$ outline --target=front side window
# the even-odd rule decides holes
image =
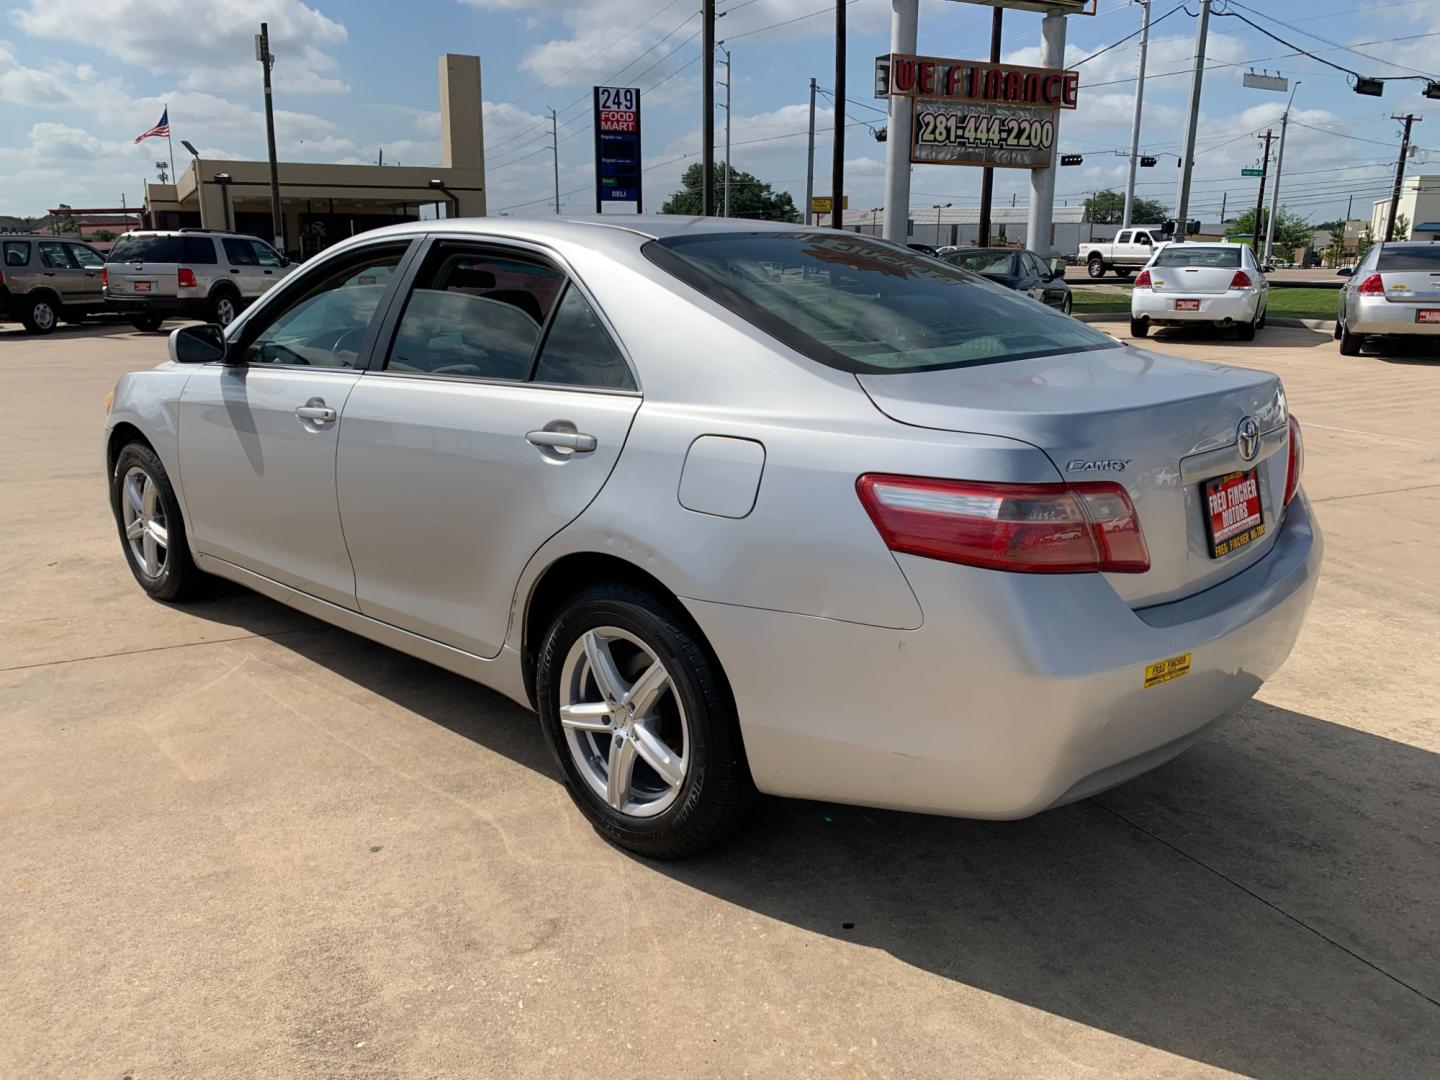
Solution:
[[[648,242],[643,250],[653,263],[800,353],[829,366],[858,373],[912,372],[1118,347],[1110,337],[950,265],[881,241],[848,234],[797,231],[682,236]]]
[[[1136,233],[1134,242],[1140,244],[1147,246],[1151,246],[1151,238],[1146,232]]]
[[[48,269],[57,270],[75,268],[68,251],[68,245],[58,242],[41,241],[38,245],[41,253],[43,265]]]
[[[254,255],[255,263],[262,267],[278,267],[282,265],[282,260],[278,253],[269,245],[259,240],[251,240],[250,242]]]
[[[307,276],[304,283],[296,282],[297,291],[287,290],[278,313],[253,336],[247,327],[244,355],[246,363],[348,368],[357,367],[366,333],[380,301],[408,246],[404,244],[387,245],[341,260],[340,264]]]
[[[22,241],[4,241],[3,246],[4,265],[10,267],[23,267],[27,265],[29,260],[30,243]]]
[[[385,369],[396,372],[438,374],[509,380],[525,380],[552,306],[565,284],[564,274],[539,260],[478,251],[451,244],[437,244],[425,261],[401,319]]]
[[[254,247],[248,239],[225,237],[222,241],[227,260],[232,266],[254,266],[258,265]]]
[[[1157,267],[1176,267],[1233,269],[1241,266],[1242,245],[1223,247],[1202,247],[1186,244],[1168,245],[1155,257],[1153,265]]]
[[[83,245],[73,244],[69,246],[71,257],[84,269],[97,269],[104,267],[104,261],[98,253]]]

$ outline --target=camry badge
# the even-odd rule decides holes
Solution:
[[[1114,459],[1092,460],[1077,459],[1068,461],[1065,469],[1072,472],[1097,471],[1113,471],[1120,472],[1126,469],[1133,459]]]
[[[1240,422],[1237,429],[1237,442],[1242,459],[1247,462],[1254,460],[1258,453],[1260,444],[1260,434],[1258,426],[1253,417],[1247,415]]]

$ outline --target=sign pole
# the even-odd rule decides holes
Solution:
[[[831,227],[838,230],[843,228],[844,154],[845,130],[846,72],[845,68],[846,46],[846,18],[847,0],[836,0],[835,31],[835,130],[833,138],[832,171],[832,212]]]
[[[702,19],[703,26],[702,59],[702,216],[714,216],[715,210],[713,166],[714,162],[714,109],[716,26],[715,0],[703,0]]]
[[[1149,33],[1151,18],[1151,0],[1139,0],[1143,8],[1142,23],[1139,45],[1139,63],[1134,105],[1128,174],[1123,211],[1122,228],[1129,228],[1132,223],[1132,213],[1136,180],[1137,159],[1141,129],[1143,93],[1146,69]]]
[[[885,177],[883,238],[903,244],[908,236],[908,213],[910,197],[911,169],[910,158],[914,101],[911,97],[892,94],[889,98],[889,115],[885,157]],[[917,49],[919,0],[891,0],[892,11],[890,53],[914,54]]]
[[[1045,168],[1033,169],[1031,179],[1031,197],[1028,216],[1027,247],[1045,259],[1049,258],[1053,245],[1051,237],[1055,183],[1054,157]],[[1046,68],[1063,68],[1066,36],[1066,18],[1063,13],[1046,14],[1042,22],[1042,48],[1040,66]],[[1058,138],[1059,114],[1057,110],[1056,117],[1056,133]]]
[[[813,223],[813,213],[811,209],[813,203],[814,193],[813,183],[814,179],[815,121],[816,93],[816,81],[812,76],[810,80],[809,95],[809,116],[806,189],[805,194],[805,208],[807,226]]]
[[[1200,103],[1211,0],[1200,0],[1200,10],[1197,25],[1196,43],[1185,142],[1182,152],[1181,175],[1177,196],[1176,217],[1177,225],[1175,241],[1183,242],[1186,236],[1194,154],[1199,117]]]
[[[1254,223],[1252,230],[1252,248],[1258,260],[1261,253],[1261,229],[1271,144],[1274,131],[1267,129],[1264,137],[1264,147]],[[1177,221],[1179,227],[1177,231],[1185,232],[1185,220]]]
[[[601,87],[593,87],[593,115],[597,121],[593,124],[596,171],[595,210],[597,215],[602,214],[602,142],[601,129],[602,125],[599,121],[601,100]]]
[[[994,168],[986,167],[982,169],[977,243],[982,249],[989,246],[993,192]],[[1003,7],[996,6],[992,13],[992,27],[990,47],[990,62],[997,65],[1001,58],[1001,53],[1003,18]]]

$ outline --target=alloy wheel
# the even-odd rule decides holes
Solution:
[[[216,302],[215,308],[216,320],[219,325],[226,326],[235,318],[235,304],[229,297],[220,297]]]
[[[654,650],[636,635],[611,625],[587,629],[573,644],[561,669],[559,717],[573,761],[586,784],[617,813],[644,818],[658,816],[675,803],[689,771],[691,742],[689,721],[670,674]]]
[[[165,514],[159,491],[150,475],[140,466],[132,466],[126,473],[122,482],[121,502],[125,537],[136,566],[149,578],[157,580],[164,572],[168,555],[168,532]]]

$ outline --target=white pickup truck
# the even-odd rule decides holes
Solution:
[[[1118,277],[1125,278],[1148,263],[1157,245],[1167,242],[1169,238],[1162,234],[1158,227],[1141,227],[1121,230],[1112,243],[1089,242],[1081,245],[1078,254],[1078,261],[1086,266],[1090,278],[1102,278],[1107,271],[1113,270]]]

